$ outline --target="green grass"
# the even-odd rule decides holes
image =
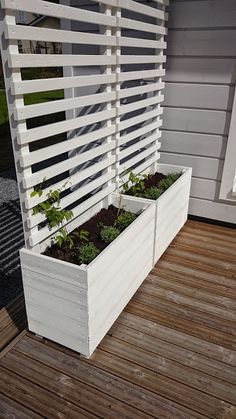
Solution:
[[[64,95],[63,90],[59,90],[57,91],[52,91],[46,92],[36,93],[25,95],[25,105],[29,105],[37,103],[41,103],[56,100],[63,99]],[[2,129],[1,125],[8,123],[8,117],[7,104],[6,100],[5,91],[0,91],[0,129]]]

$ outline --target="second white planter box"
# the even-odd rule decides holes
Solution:
[[[122,205],[126,211],[130,211],[134,213],[141,213],[133,223],[97,257],[88,266],[80,266],[54,259],[40,253],[40,249],[35,251],[23,249],[20,252],[24,291],[29,329],[33,332],[81,353],[86,357],[90,356],[150,271],[153,264],[153,252],[155,216],[155,204],[149,201],[143,202],[135,198],[123,196]],[[78,224],[73,226],[75,228],[82,224],[102,209],[108,205],[107,200],[103,200],[79,218]],[[119,207],[119,195],[111,194],[109,203]],[[45,250],[46,242],[41,244],[41,251]]]
[[[156,208],[155,221],[154,257],[153,261],[153,265],[156,264],[169,245],[186,222],[188,214],[189,201],[192,169],[188,167],[176,166],[158,163],[154,171],[166,174],[174,172],[183,174],[173,183],[171,187],[164,192],[156,201],[142,198],[135,198],[138,200],[145,202],[154,203]],[[155,173],[150,169],[149,169],[143,173]]]

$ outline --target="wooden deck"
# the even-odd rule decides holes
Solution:
[[[26,317],[24,299],[22,294],[17,297],[4,308],[0,309],[0,351],[16,336],[25,328],[27,324]]]
[[[9,414],[18,419],[51,418],[129,418],[192,419],[196,418],[229,419],[236,419],[236,230],[189,221],[146,280],[93,355],[90,360],[83,359],[79,355],[56,344],[37,338],[28,332],[19,336],[14,345],[3,351],[0,361],[0,418],[7,418]]]

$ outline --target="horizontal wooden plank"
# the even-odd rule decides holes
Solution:
[[[193,176],[191,183],[191,187],[190,196],[196,198],[204,199],[209,200],[216,200],[219,198],[220,182],[221,181],[215,181],[207,179],[202,179],[194,177]]]
[[[235,29],[223,30],[217,30],[213,29],[209,30],[200,30],[202,31],[194,30],[189,31],[183,30],[172,30],[170,29],[168,33],[168,45],[167,54],[173,56],[179,55],[184,56],[200,56],[215,57],[219,56],[230,57],[234,57],[236,54],[236,47],[234,42],[236,30]]]
[[[166,49],[167,45],[167,43],[163,41],[158,41],[146,39],[141,39],[139,36],[138,38],[132,37],[128,37],[122,36],[117,39],[117,45],[124,47],[131,47],[142,48],[146,48],[151,49],[149,48],[162,49]]]
[[[117,92],[118,99],[124,98],[132,96],[139,95],[150,92],[156,92],[163,89],[165,85],[163,82],[158,82],[160,83],[149,83],[136,87],[126,88],[122,89]]]
[[[179,107],[177,106],[192,108],[208,109],[217,110],[232,110],[233,99],[234,93],[234,88],[231,86],[199,84],[171,83],[166,82],[165,89],[165,98],[164,105],[166,106]]]
[[[41,28],[33,26],[17,25],[8,25],[5,29],[5,34],[7,39],[22,40],[29,40],[49,42],[58,42],[74,44],[104,45],[111,46],[116,46],[116,36],[109,36],[98,34],[83,33],[70,31],[46,28]]]
[[[154,130],[154,129],[158,129],[161,125],[161,121],[159,120],[157,121],[156,121],[144,126],[144,127],[134,130],[130,133],[120,136],[120,138],[118,142],[118,145],[122,145],[132,140],[150,132]],[[156,132],[156,139],[160,138],[161,134],[160,132]]]
[[[122,56],[118,56],[118,64],[122,65],[123,64],[132,64],[159,63],[164,63],[166,60],[166,56],[162,55],[120,55]]]
[[[121,105],[118,109],[118,115],[122,115],[139,109],[145,108],[149,108],[150,106],[160,104],[162,101],[163,103],[164,96],[162,95],[154,96],[146,99],[138,100],[129,104],[123,105]]]
[[[143,79],[148,78],[161,77],[165,75],[165,70],[163,69],[157,70],[159,69],[154,69],[156,70],[148,70],[130,71],[122,72],[117,75],[118,81],[121,82],[131,80]]]
[[[164,152],[184,154],[187,152],[190,155],[202,156],[203,157],[224,158],[226,149],[227,141],[227,137],[220,135],[213,135],[201,133],[196,133],[181,131],[171,131],[162,128],[162,145],[161,150]]]
[[[120,122],[119,125],[119,130],[123,130],[131,126],[133,126],[145,121],[147,121],[162,114],[163,113],[163,109],[161,108],[157,108],[159,109],[149,110],[145,112],[140,115],[132,117]]]
[[[12,54],[9,58],[8,63],[11,68],[46,67],[54,67],[59,66],[63,67],[70,66],[99,66],[114,65],[116,64],[116,60],[115,56],[99,55],[72,55],[66,54],[62,55],[56,54]]]
[[[132,0],[118,0],[118,4],[116,3],[118,7],[122,8],[145,15],[157,18],[158,19],[167,19],[167,14],[166,14],[161,10],[156,9],[145,4],[140,3]]]
[[[142,148],[143,148],[157,142],[157,135],[156,133],[148,136],[141,140],[137,141],[134,145],[127,147],[121,151],[119,153],[119,158],[122,159],[129,156],[130,155],[135,152],[138,151],[142,150]],[[159,149],[160,147],[160,142],[159,144]]]
[[[211,134],[224,135],[228,134],[231,116],[230,112],[212,110],[198,109],[178,108],[180,107],[171,108],[165,107],[164,110],[163,124],[163,128],[167,130],[177,130],[189,132],[195,132]]]
[[[101,75],[92,75],[69,77],[65,77],[44,79],[32,80],[28,80],[17,82],[12,83],[11,88],[13,94],[18,95],[40,92],[45,91],[58,90],[76,87],[92,86],[102,84],[108,84],[116,82],[116,74],[103,74]]]
[[[115,99],[115,92],[111,92],[107,93],[100,93],[92,95],[88,95],[76,97],[70,99],[54,100],[49,102],[30,105],[15,108],[14,113],[16,119],[19,120],[31,118],[35,117],[54,113],[76,108],[81,108],[85,106],[107,102]]]
[[[127,161],[122,165],[120,165],[119,170],[118,169],[120,175],[121,174],[124,172],[125,172],[133,166],[140,162],[144,159],[151,157],[151,154],[156,152],[159,148],[160,147],[159,143],[148,148],[144,151],[141,152],[136,156],[132,158]],[[157,161],[159,158],[159,153],[155,156]]]
[[[168,24],[170,28],[224,28],[231,27],[235,26],[236,16],[236,8],[235,1],[231,0],[227,1],[227,8],[221,0],[215,0],[214,4],[209,1],[203,1],[199,0],[193,2],[189,1],[185,2],[171,2],[171,11],[169,20]]]
[[[106,120],[115,116],[116,112],[114,109],[96,112],[83,116],[79,116],[78,118],[67,120],[65,120],[35,128],[29,129],[24,132],[18,132],[17,137],[19,145],[26,144],[45,138],[59,134],[65,132],[80,128],[84,126]]]
[[[230,223],[236,224],[236,215],[235,206],[223,203],[206,200],[195,198],[190,198],[189,214],[201,217],[206,217],[213,219],[217,221],[222,221]]]
[[[32,2],[28,0],[18,0],[14,1],[14,3],[10,0],[2,0],[1,6],[6,9],[12,10],[25,11],[30,13],[48,16],[51,16],[63,19],[69,19],[73,21],[85,22],[105,25],[116,26],[116,18],[108,15],[96,12],[84,10],[80,8],[76,9],[77,8],[61,5],[56,5],[50,2],[39,0],[37,2],[37,4],[32,4]]]
[[[236,82],[235,64],[234,58],[229,58],[201,57],[173,57],[169,56],[167,60],[166,66],[166,70],[165,81],[172,82],[176,82],[203,83],[226,84],[232,84]]]
[[[170,164],[182,166],[188,166],[192,167],[193,171],[193,176],[199,178],[207,178],[213,180],[221,180],[221,175],[223,168],[224,161],[212,158],[196,156],[186,155],[167,153],[163,152],[161,155],[160,163]]]

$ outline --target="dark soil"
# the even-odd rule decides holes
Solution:
[[[154,187],[158,186],[158,183],[162,180],[166,178],[167,176],[161,173],[157,172],[153,175],[149,175],[148,177],[149,178],[144,181],[145,185],[145,189],[147,189],[154,186]]]
[[[64,245],[60,248],[55,244],[45,250],[44,254],[51,257],[79,265],[78,256],[78,250],[81,243],[85,244],[86,242],[82,242],[76,234],[77,233],[82,230],[88,231],[89,235],[88,240],[93,243],[101,251],[105,249],[109,245],[102,241],[100,237],[100,233],[101,227],[99,227],[99,223],[109,226],[114,225],[114,223],[117,218],[118,213],[118,209],[111,204],[107,209],[103,209],[89,220],[70,233],[70,236],[73,240],[73,246],[71,249],[67,246]],[[121,209],[120,214],[126,212]]]

